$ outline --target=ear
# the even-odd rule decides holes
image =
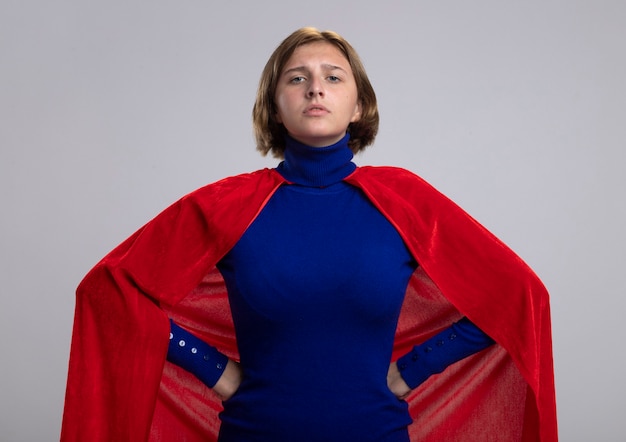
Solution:
[[[350,123],[358,122],[361,118],[362,110],[362,105],[360,99],[356,104],[354,112],[350,120]]]

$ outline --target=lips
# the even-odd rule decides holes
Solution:
[[[312,104],[305,109],[304,113],[308,115],[320,115],[324,114],[329,113],[329,110],[324,106],[320,104]]]

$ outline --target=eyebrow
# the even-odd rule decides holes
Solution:
[[[291,73],[296,72],[308,71],[308,68],[304,66],[298,66],[286,70],[281,74],[284,75]],[[334,70],[340,70],[346,72],[347,72],[345,69],[339,66],[334,65],[330,64],[322,64],[322,66],[325,70],[329,71]]]

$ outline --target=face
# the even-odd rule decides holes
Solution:
[[[298,47],[286,63],[279,78],[275,95],[277,110],[276,116],[279,123],[283,124],[290,136],[303,143],[315,147],[324,147],[339,141],[346,133],[349,123],[359,121],[361,110],[356,83],[349,62],[335,45],[324,42],[315,42]]]

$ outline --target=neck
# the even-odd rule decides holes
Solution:
[[[346,134],[341,140],[334,144],[326,147],[312,147],[301,143],[286,135],[285,159],[277,167],[278,172],[288,181],[305,186],[318,187],[325,187],[339,182],[355,170],[356,166],[352,161],[353,154],[348,144],[350,134]]]

